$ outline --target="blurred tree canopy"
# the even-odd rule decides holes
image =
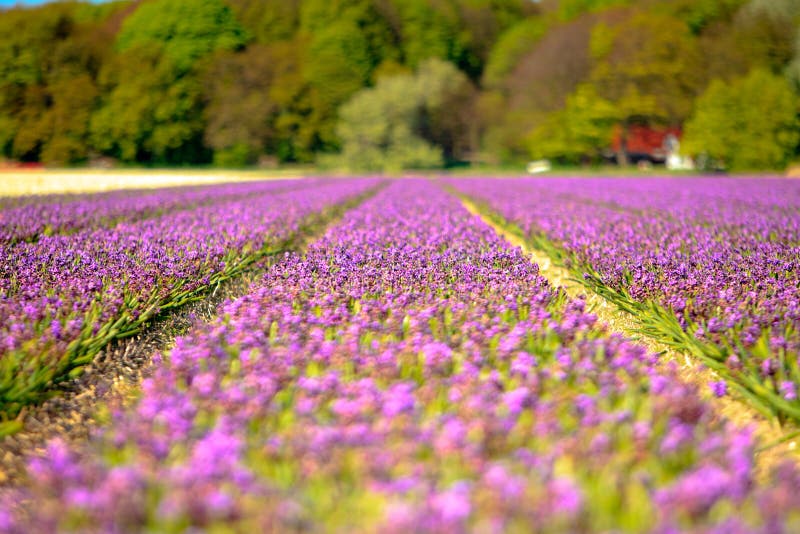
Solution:
[[[793,156],[800,138],[800,124],[798,117],[800,102],[785,78],[758,68],[745,77],[728,84],[716,79],[697,101],[694,114],[686,125],[685,145],[692,153],[704,154],[723,162],[730,168],[740,170],[754,170],[766,168],[779,168],[786,165]]]
[[[539,156],[574,164],[608,157],[613,132],[626,133],[628,126],[685,129],[684,153],[715,158],[734,168],[780,168],[798,158],[797,102],[800,83],[800,3],[796,0],[342,0],[122,0],[98,4],[75,0],[0,10],[0,158],[57,165],[83,164],[104,157],[128,164],[160,165],[209,164],[235,166],[259,163],[335,161],[357,168],[386,169],[458,164],[471,161],[520,163]]]
[[[152,0],[141,4],[124,22],[116,38],[116,47],[121,53],[132,48],[153,45],[160,46],[160,54],[181,72],[189,70],[197,60],[217,50],[234,50],[242,47],[246,40],[244,31],[234,17],[231,9],[220,0]]]
[[[422,63],[414,74],[402,74],[381,78],[375,86],[358,92],[341,109],[338,132],[343,144],[341,159],[345,166],[353,170],[399,170],[405,168],[433,168],[441,165],[443,161],[459,159],[470,146],[470,117],[456,114],[454,110],[467,108],[474,94],[474,90],[467,76],[452,64],[435,57]]]

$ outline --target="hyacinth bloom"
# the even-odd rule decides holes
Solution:
[[[264,256],[287,246],[307,222],[326,208],[362,194],[377,183],[373,180],[326,183],[293,183],[290,191],[276,187],[276,183],[238,185],[235,199],[226,198],[187,210],[174,211],[154,217],[140,215],[105,226],[96,223],[66,234],[40,235],[36,240],[0,244],[0,384],[0,418],[13,418],[22,406],[41,399],[49,384],[69,378],[68,373],[89,362],[108,341],[136,333],[146,321],[163,311],[184,304],[206,288],[223,281]],[[203,190],[154,193],[157,198],[170,198],[174,193],[181,201],[201,193],[207,198],[221,191],[216,186],[209,191]],[[93,213],[92,200],[82,200],[67,210],[81,222],[84,213]],[[98,202],[99,206],[117,205],[103,197]]]
[[[670,343],[706,358],[706,363],[780,416],[800,420],[800,405],[785,383],[800,384],[798,357],[800,350],[800,275],[800,184],[793,180],[771,179],[570,179],[474,180],[452,181],[457,190],[485,204],[508,223],[514,225],[536,245],[555,252],[592,288],[644,318],[646,328]],[[675,335],[675,329],[685,331],[689,336]]]
[[[47,453],[30,461],[28,485],[3,492],[0,508],[1,527],[10,532],[54,531],[111,532],[206,530],[420,532],[609,532],[789,532],[800,527],[800,472],[787,464],[764,483],[756,481],[753,434],[717,418],[695,388],[682,382],[676,370],[620,336],[607,334],[583,305],[550,286],[523,252],[508,245],[436,184],[424,181],[397,181],[350,212],[302,255],[289,254],[271,268],[246,296],[222,306],[219,318],[178,339],[174,349],[158,357],[135,402],[113,408],[106,424],[86,444],[49,443]]]

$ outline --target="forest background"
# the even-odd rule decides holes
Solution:
[[[590,164],[608,159],[612,139],[635,126],[681,129],[681,152],[731,170],[783,169],[800,157],[800,0],[295,0],[126,0],[105,3],[63,2],[0,10],[0,159],[53,166],[98,165],[179,166],[213,165],[226,167],[308,164],[362,171],[441,168],[469,164],[511,165],[544,157],[561,164]]]

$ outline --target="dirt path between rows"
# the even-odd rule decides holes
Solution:
[[[476,204],[459,195],[464,206],[469,212],[479,218],[513,246],[521,248],[540,269],[540,274],[557,287],[563,287],[571,298],[585,298],[588,310],[597,315],[600,321],[606,324],[609,333],[618,333],[654,352],[664,355],[664,361],[674,361],[678,363],[685,382],[696,386],[702,398],[712,406],[716,416],[728,420],[741,427],[750,426],[761,445],[776,443],[786,434],[776,421],[768,419],[745,402],[729,395],[719,398],[713,396],[709,386],[710,382],[720,380],[715,373],[697,362],[690,356],[674,350],[661,343],[640,334],[637,329],[637,323],[631,316],[597,294],[587,291],[585,287],[577,281],[569,270],[554,263],[551,257],[544,252],[533,248],[521,237],[491,220]],[[765,477],[781,462],[790,459],[800,464],[800,437],[766,448],[756,454],[756,464],[758,476]]]

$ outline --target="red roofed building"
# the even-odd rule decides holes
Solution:
[[[623,136],[624,130],[620,124],[614,130],[610,150],[615,154],[625,153],[628,162],[635,163],[646,161],[652,163],[665,163],[670,153],[676,150],[682,134],[681,128],[677,127],[658,128],[642,125],[632,125],[627,128],[627,132]]]

